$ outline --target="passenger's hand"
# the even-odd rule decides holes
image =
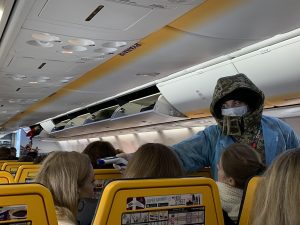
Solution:
[[[122,173],[123,173],[127,166],[129,160],[132,158],[133,154],[134,153],[122,153],[115,155],[119,158],[118,161],[113,164],[113,167],[118,170]]]

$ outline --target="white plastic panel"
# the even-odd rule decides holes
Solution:
[[[28,74],[28,76],[33,75],[51,75],[55,74],[58,75],[62,73],[63,72],[65,76],[66,75],[70,73],[76,66],[78,66],[79,65],[74,62],[54,61],[52,60],[50,61],[46,59],[45,60],[41,59],[30,58],[18,57],[13,57],[9,63],[5,68],[5,71],[12,73],[24,74]],[[43,69],[38,69],[38,68],[42,63],[47,63],[41,68]]]
[[[281,118],[299,117],[300,117],[300,107],[298,106],[299,107],[295,106],[297,107],[288,107],[276,108],[268,109],[264,110],[263,114],[266,115]]]
[[[238,73],[231,63],[225,62],[212,67],[206,68],[205,70],[192,73],[170,80],[162,82],[157,85],[162,95],[166,98],[168,102],[178,110],[183,113],[190,113],[202,109],[209,107],[217,80],[221,77],[232,75]]]
[[[132,26],[149,13],[151,12],[152,8],[145,8],[137,7],[130,5],[113,3],[109,4],[108,1],[90,0],[79,1],[77,0],[48,0],[44,6],[39,14],[39,17],[49,20],[62,22],[84,26],[87,26],[97,28],[102,28],[114,30],[125,30],[129,27]],[[104,6],[98,13],[94,18],[89,21],[84,20],[100,5]]]
[[[144,1],[85,0],[86,1],[78,0],[38,0],[34,6],[26,22],[24,23],[23,28],[50,33],[63,34],[71,36],[91,39],[114,40],[133,40],[140,39],[152,32],[164,26],[203,2],[205,0],[183,1],[178,2],[166,0]],[[86,22],[85,20],[99,4],[105,6],[90,22]]]
[[[241,72],[247,75],[258,87],[262,89],[267,97],[282,96],[287,94],[296,93],[300,93],[300,66],[299,62],[300,54],[300,41],[293,43],[287,42],[290,44],[284,45],[280,44],[279,47],[276,45],[269,47],[263,49],[233,60],[235,67]]]
[[[210,19],[203,23],[192,27],[177,27],[189,32],[191,32],[202,36],[227,39],[262,40],[271,37],[280,33],[284,33],[290,31],[299,27],[300,13],[299,14],[300,1],[294,0],[251,0],[249,1],[231,1],[236,3],[234,5],[223,11],[218,13],[217,16],[212,15]],[[176,21],[174,25],[176,28]]]
[[[52,129],[53,129],[55,125],[52,121],[53,120],[46,120],[48,121],[44,121],[40,123],[40,124],[45,131],[49,133],[50,133]]]

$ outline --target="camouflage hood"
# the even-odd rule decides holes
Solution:
[[[261,120],[263,108],[264,96],[263,92],[255,86],[256,85],[243,74],[236,74],[238,75],[223,77],[218,80],[214,91],[213,98],[210,108],[212,114],[225,135],[242,136],[240,135],[247,136],[251,140],[251,136],[255,135],[260,127]],[[248,113],[241,117],[223,116],[221,113],[221,108],[223,103],[228,100],[239,100],[245,102],[248,106]],[[238,127],[239,131],[234,129]]]

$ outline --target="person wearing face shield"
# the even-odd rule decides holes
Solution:
[[[194,172],[205,167],[211,167],[214,179],[217,179],[217,164],[224,149],[234,143],[241,143],[249,145],[258,152],[263,162],[268,166],[276,156],[288,149],[300,147],[300,139],[290,126],[279,119],[262,115],[264,104],[264,94],[248,77],[243,74],[237,74],[237,75],[220,78],[217,82],[210,107],[211,114],[217,120],[217,125],[210,126],[191,137],[179,143],[172,146],[172,148],[176,153],[182,164],[186,172]]]

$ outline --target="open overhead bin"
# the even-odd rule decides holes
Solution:
[[[271,45],[267,45],[254,50],[246,54],[242,54],[239,52],[225,56],[223,62],[207,67],[197,65],[198,69],[172,79],[166,79],[158,83],[157,86],[162,94],[167,100],[172,105],[180,112],[191,118],[205,117],[210,115],[209,108],[217,80],[222,77],[234,75],[238,73],[243,73],[249,77],[264,93],[266,98],[265,105],[267,107],[285,106],[300,103],[300,93],[299,89],[300,83],[300,69],[299,65],[300,51],[300,36],[299,36]]]
[[[51,135],[57,138],[65,138],[74,136],[122,129],[145,126],[162,123],[187,119],[187,117],[185,116],[168,103],[168,101],[159,93],[157,87],[153,86],[130,94],[117,97],[106,102],[102,102],[97,105],[87,107],[71,114],[52,119],[53,123],[60,126],[62,122],[66,125],[61,129],[53,128]],[[70,116],[78,114],[78,112],[84,113],[73,118]],[[66,122],[65,118],[71,119]]]
[[[210,67],[202,69],[192,73],[185,75],[163,82],[158,83],[157,87],[158,87],[161,93],[167,100],[171,104],[179,111],[187,116],[191,118],[205,117],[210,115],[209,110],[209,105],[212,99],[214,88],[218,79],[225,76],[233,75],[237,73],[237,71],[231,62],[225,62]]]

